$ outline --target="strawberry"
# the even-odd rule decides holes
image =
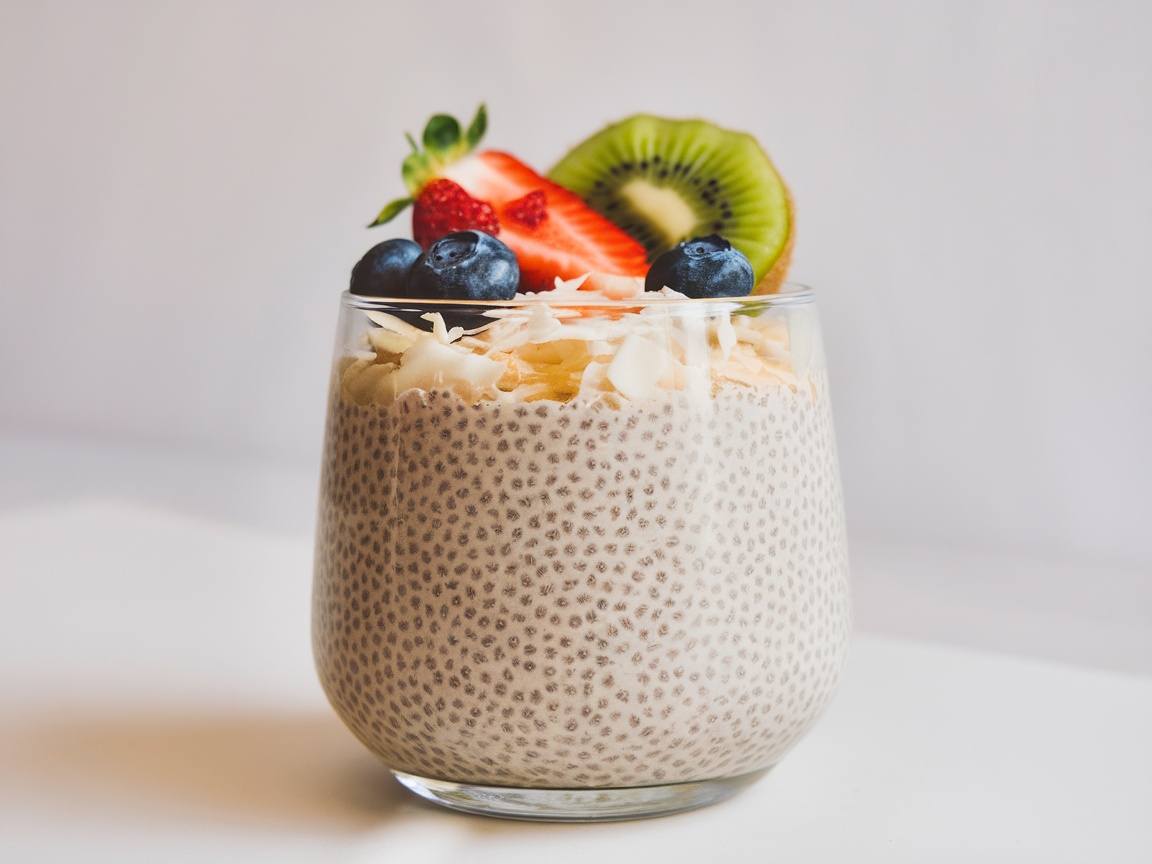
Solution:
[[[494,236],[500,232],[500,225],[495,212],[490,204],[472,197],[463,188],[453,181],[441,178],[429,182],[415,199],[413,213],[413,239],[426,251],[435,241],[449,233],[470,229],[482,231]]]
[[[414,236],[423,247],[452,230],[476,229],[500,234],[500,239],[516,252],[521,272],[520,291],[546,291],[554,287],[556,278],[568,280],[591,272],[585,285],[617,293],[627,290],[649,270],[645,250],[636,240],[586,205],[578,195],[548,180],[511,155],[495,151],[472,152],[486,129],[486,113],[483,105],[465,133],[455,119],[446,115],[433,116],[424,131],[422,151],[409,136],[414,151],[404,161],[402,174],[412,197],[390,202],[372,225],[384,224],[414,202]]]
[[[508,219],[528,229],[536,228],[547,216],[547,196],[543,190],[538,189],[504,206],[503,211]]]
[[[587,205],[574,193],[544,178],[511,155],[494,150],[470,155],[445,168],[442,173],[477,197],[494,203],[504,232],[500,238],[517,253],[521,269],[521,290],[544,291],[554,287],[556,277],[567,280],[590,272],[628,276],[643,276],[648,270],[646,253],[640,244]]]

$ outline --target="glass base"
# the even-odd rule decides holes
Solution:
[[[711,805],[731,797],[756,781],[771,769],[765,769],[738,776],[675,784],[624,788],[557,789],[549,788],[522,788],[475,785],[430,779],[395,771],[391,772],[405,787],[426,799],[450,808],[474,814],[518,820],[561,822],[590,822],[613,821],[663,816]]]

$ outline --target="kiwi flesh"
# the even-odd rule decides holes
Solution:
[[[764,151],[751,135],[722,129],[702,120],[673,120],[638,114],[605,128],[571,150],[549,173],[549,179],[577,193],[591,206],[645,246],[650,261],[678,243],[701,235],[720,234],[748,257],[757,280],[756,294],[774,291],[782,281],[791,255],[793,221],[790,194]]]

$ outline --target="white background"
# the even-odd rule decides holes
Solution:
[[[1145,2],[592,2],[565,5],[534,2],[16,2],[0,4],[0,423],[7,438],[216,457],[244,467],[237,482],[258,483],[265,466],[309,478],[278,501],[301,531],[311,517],[337,296],[354,261],[389,230],[362,227],[401,189],[402,137],[440,110],[467,117],[482,100],[490,106],[489,146],[512,150],[542,170],[600,125],[636,111],[705,117],[755,134],[769,150],[798,201],[799,237],[792,277],[819,289],[854,549],[937,549],[960,555],[1005,554],[1060,566],[1010,568],[1015,600],[1024,605],[1057,574],[1072,607],[1111,590],[1115,608],[1144,616],[1152,553],[1152,5]],[[941,608],[951,606],[947,571],[910,561],[907,597],[927,585]],[[866,576],[856,586],[863,621],[884,621],[873,587]],[[999,601],[999,575],[990,571],[972,588],[990,609]],[[65,470],[115,473],[102,455]]]

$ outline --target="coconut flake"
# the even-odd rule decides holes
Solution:
[[[450,344],[443,343],[425,333],[424,338],[416,341],[403,355],[400,366],[390,378],[394,396],[413,388],[430,390],[440,386],[449,386],[471,399],[483,392],[493,390],[506,369],[504,364]]]
[[[604,362],[592,361],[587,364],[582,374],[579,393],[583,398],[589,398],[606,390],[605,382],[607,381],[606,374],[609,364]]]
[[[636,297],[644,293],[644,278],[603,273],[591,273],[589,284],[585,291],[590,290],[613,300],[626,299]]]
[[[659,380],[668,372],[672,359],[669,352],[646,337],[632,333],[624,339],[607,369],[606,376],[615,389],[631,401],[640,401],[654,396]]]
[[[342,391],[345,397],[358,404],[364,405],[371,402],[379,379],[385,376],[395,368],[395,364],[374,364],[372,359],[362,359],[354,362],[345,370],[341,382]]]
[[[527,319],[524,324],[524,333],[525,341],[532,343],[545,342],[557,337],[563,326],[554,315],[551,307],[546,304],[542,303],[530,308]]]
[[[389,331],[408,336],[414,340],[426,334],[425,331],[395,316],[382,312],[365,310],[365,314],[375,323]]]
[[[369,342],[376,351],[391,354],[402,354],[415,340],[410,336],[382,328],[374,328],[368,332],[367,337]]]
[[[437,340],[443,344],[450,344],[460,339],[464,334],[464,328],[457,326],[448,330],[442,314],[437,312],[424,313],[420,318],[430,321],[433,326],[432,334]]]
[[[717,343],[720,349],[722,356],[727,359],[738,340],[736,333],[731,321],[731,316],[727,314],[717,315],[716,324],[716,331]]]
[[[588,279],[591,273],[585,273],[572,279],[564,280],[560,276],[555,277],[554,283],[555,287],[551,293],[557,295],[575,294]]]

